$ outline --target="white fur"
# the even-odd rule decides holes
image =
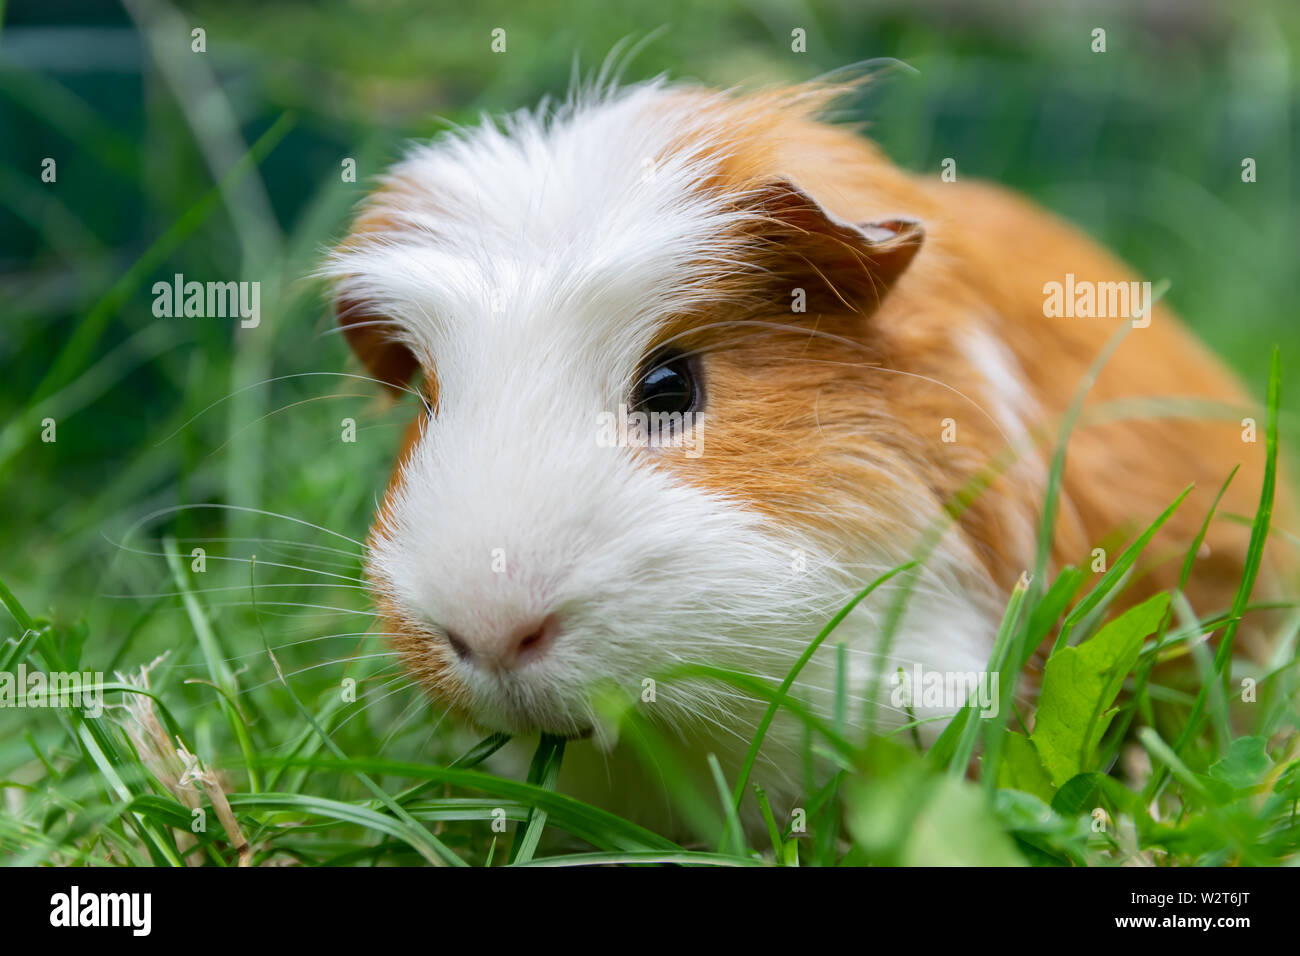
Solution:
[[[711,168],[705,149],[673,151],[683,139],[706,145],[713,133],[663,85],[651,84],[572,101],[551,115],[523,113],[416,148],[389,176],[416,194],[381,201],[410,228],[338,253],[327,269],[344,295],[380,308],[438,380],[438,413],[407,463],[389,521],[373,538],[369,574],[410,617],[463,634],[486,635],[556,612],[564,630],[547,655],[515,671],[501,674],[456,661],[480,722],[505,729],[571,732],[593,723],[586,695],[603,680],[639,697],[644,680],[679,662],[705,662],[779,681],[819,629],[860,587],[908,557],[915,539],[844,541],[799,527],[777,528],[737,500],[692,486],[621,448],[599,447],[597,417],[618,407],[664,319],[707,298],[719,275],[736,269],[736,197],[706,197],[698,187]],[[891,592],[888,587],[855,610],[831,640],[848,644],[853,723],[861,725],[861,701],[875,700],[880,727],[896,727],[909,719],[870,678],[916,662],[933,670],[983,670],[996,623],[997,599],[979,579],[976,560],[949,535],[929,563],[887,661],[880,667],[874,648]],[[723,683],[661,682],[647,714],[734,762],[750,740],[761,704]],[[829,645],[804,672],[795,691],[829,716],[835,684],[835,649]],[[793,725],[779,724],[765,752],[791,787],[799,775]],[[917,491],[909,527],[918,532],[933,516],[933,504]],[[805,553],[806,571],[796,571],[796,550]]]
[[[1036,552],[1037,512],[1031,504],[1039,500],[1047,484],[1048,470],[1029,430],[1044,420],[1042,410],[1029,391],[1021,366],[1008,347],[989,329],[980,324],[972,324],[961,342],[964,354],[988,384],[983,393],[1016,458],[1008,471],[1020,492],[1014,499],[1004,499],[1003,524],[1015,543],[1013,551],[1019,555],[1026,571],[1031,567]]]

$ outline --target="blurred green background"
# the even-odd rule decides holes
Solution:
[[[961,175],[1002,181],[1077,223],[1153,280],[1170,279],[1173,307],[1261,393],[1271,346],[1281,344],[1285,378],[1300,383],[1297,247],[1297,3],[1179,1],[1155,2],[692,2],[326,2],[9,2],[0,41],[0,576],[34,612],[90,623],[85,663],[101,669],[139,663],[168,647],[182,669],[195,651],[159,538],[174,535],[182,555],[202,545],[214,556],[202,581],[209,614],[230,648],[261,646],[248,612],[249,554],[269,565],[260,581],[285,587],[260,603],[288,638],[365,630],[360,588],[318,572],[358,573],[354,546],[289,519],[362,539],[409,408],[387,406],[368,384],[314,373],[353,370],[311,271],[373,179],[410,139],[565,92],[574,69],[593,71],[622,40],[647,41],[625,71],[629,81],[659,74],[726,86],[804,80],[861,60],[897,57],[916,69],[891,71],[842,112],[862,122],[904,168],[935,171],[952,156]],[[150,288],[180,271],[189,279],[261,281],[262,326],[244,331],[231,319],[155,319]],[[358,420],[358,441],[340,443],[341,418]],[[490,52],[491,30],[506,29],[507,52]],[[1258,182],[1242,183],[1242,158],[1256,160]],[[334,657],[308,644],[300,666]],[[357,183],[342,181],[341,162],[357,160]],[[1106,29],[1106,53],[1091,52],[1095,27]],[[794,28],[806,30],[807,52],[791,51]],[[1300,412],[1300,386],[1291,385],[1284,406]],[[191,51],[193,28],[205,30],[206,52]],[[45,158],[57,161],[57,181],[41,181]],[[56,421],[56,442],[41,441],[44,419]]]

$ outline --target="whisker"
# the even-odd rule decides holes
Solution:
[[[285,520],[335,537],[355,545],[364,552],[368,549],[365,543],[343,534],[305,520],[281,513],[252,507],[211,502],[196,503],[171,506],[157,510],[139,519],[131,525],[123,536],[124,540],[140,528],[157,518],[189,509],[214,509],[253,514]]]
[[[319,376],[341,377],[355,380],[366,381],[388,387],[394,387],[391,383],[369,376],[351,373],[321,371],[286,374],[265,379],[237,389],[205,407],[184,422],[171,433],[156,443],[153,447],[158,447],[169,441],[199,418],[219,405],[249,390],[277,382],[300,378]],[[428,408],[428,403],[419,392],[407,386],[396,386],[401,390],[414,395]]]
[[[157,599],[169,597],[180,597],[188,595],[199,595],[233,591],[249,591],[249,585],[218,586],[192,589],[187,591],[178,591],[137,594],[110,594],[102,593],[97,596],[106,599],[122,599],[126,600],[139,599]],[[293,583],[260,583],[256,585],[257,590],[276,588],[323,588],[367,590],[366,586],[357,584],[306,582],[297,582]]]
[[[376,754],[382,755],[399,732],[422,711],[421,704],[426,703],[422,694],[415,694],[405,709],[401,712],[393,729],[385,737],[377,749]],[[415,685],[415,680],[394,692],[399,692]]]
[[[319,617],[332,616],[340,614],[357,615],[375,617],[374,609],[361,610],[342,608],[324,605],[318,605],[299,602],[277,601],[266,602],[249,600],[232,602],[216,602],[203,605],[207,609],[228,608],[256,609],[282,607],[321,611],[326,613],[313,616]],[[185,610],[181,605],[159,608],[158,611],[181,611]],[[282,615],[282,612],[268,611],[271,615]]]
[[[245,424],[230,435],[220,444],[207,453],[206,458],[217,454],[246,431],[261,422],[290,409],[316,402],[340,398],[351,398],[365,400],[374,397],[369,395],[348,393],[342,394],[335,394],[313,396],[283,405]]]
[[[347,632],[315,637],[272,646],[271,650],[280,651],[285,649],[332,639],[358,638],[363,639],[373,637],[378,638],[394,636],[392,632],[368,632]],[[221,659],[226,663],[242,662],[265,654],[265,648],[259,648],[248,653]],[[208,667],[207,661],[189,664],[176,663],[169,666],[175,669]]]
[[[284,677],[286,678],[324,667],[340,664],[346,664],[364,660],[397,657],[398,651],[386,651],[369,654],[331,660],[316,663],[291,671],[284,672]],[[278,675],[277,677],[264,682],[241,689],[238,693],[239,696],[244,696],[255,690],[282,683]]]
[[[405,680],[403,684],[396,689],[375,699],[370,699],[368,695],[363,696],[364,704],[333,727],[335,732],[340,730],[353,719],[363,713],[371,707],[377,705],[383,701],[413,686],[417,683],[414,679],[410,679],[408,674],[399,674],[398,676],[378,686],[375,690],[381,690],[397,682]]]
[[[288,547],[324,551],[351,557],[357,557],[355,553],[351,551],[311,542],[299,542],[286,539],[228,536],[215,536],[213,537],[176,537],[177,542],[200,543],[226,543],[231,542],[254,543],[272,545],[282,545]]]
[[[336,573],[313,568],[270,561],[258,561],[258,567],[272,567],[322,575],[346,581],[355,582],[364,584],[365,579],[359,576]],[[131,547],[121,542],[116,542],[104,535],[105,540],[124,552],[149,557],[168,557],[167,552],[154,552]],[[206,555],[204,560],[223,561],[247,565],[251,562],[251,558],[236,557],[225,555]]]

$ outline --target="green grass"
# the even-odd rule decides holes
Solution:
[[[175,16],[209,29],[207,60],[176,59],[155,22],[147,67],[132,75],[85,73],[27,60],[20,4],[8,3],[0,36],[0,126],[13,132],[0,155],[0,455],[0,668],[106,672],[106,715],[0,709],[0,853],[6,862],[117,865],[250,863],[572,865],[609,862],[757,865],[1012,863],[1074,865],[1295,863],[1300,835],[1296,611],[1288,607],[1273,659],[1258,669],[1230,655],[1266,538],[1279,457],[1294,456],[1297,366],[1296,191],[1290,175],[1296,83],[1270,42],[1296,50],[1296,11],[1262,4],[1177,45],[1118,16],[1109,29],[1118,55],[1103,61],[1079,51],[1070,16],[1023,22],[865,11],[860,4],[816,3],[808,8],[809,55],[787,56],[788,20],[760,4],[624,4],[575,16],[544,4],[418,16],[399,4],[311,9],[185,4]],[[1255,516],[1202,515],[1253,522],[1252,559],[1233,602],[1197,621],[1177,590],[1120,616],[1108,615],[1146,553],[1140,533],[1089,589],[1076,568],[1048,574],[1045,554],[1009,601],[988,668],[1001,676],[1002,706],[994,720],[963,711],[928,751],[913,726],[864,740],[846,731],[844,703],[822,720],[792,692],[798,667],[781,682],[697,666],[660,677],[724,682],[770,705],[741,773],[675,766],[659,729],[616,698],[607,702],[625,743],[665,770],[692,838],[686,845],[554,791],[564,743],[542,738],[524,780],[485,770],[502,738],[476,742],[441,719],[385,656],[361,583],[360,540],[413,402],[385,403],[354,377],[309,275],[374,176],[409,137],[432,134],[435,112],[471,122],[478,109],[512,108],[564,89],[574,51],[590,66],[624,36],[667,26],[632,68],[634,78],[663,70],[716,83],[806,78],[855,60],[898,55],[921,69],[886,80],[856,111],[903,166],[927,170],[954,154],[963,173],[1000,179],[1077,221],[1150,277],[1171,277],[1168,299],[1267,403],[1269,475]],[[217,322],[157,322],[150,313],[150,285],[173,274],[262,281],[264,325],[252,335]],[[771,808],[758,746],[777,711],[806,727],[802,825]],[[1025,661],[1042,644],[1052,648],[1037,719],[1011,706]],[[117,33],[86,39],[69,28],[64,48],[89,62],[135,33],[117,14]],[[901,566],[888,593],[863,580],[860,601],[890,601],[896,627],[915,567]],[[511,29],[511,54],[493,60],[478,41],[499,20]],[[808,637],[807,654],[835,656],[835,619]],[[951,504],[954,518],[1009,461],[997,461]],[[1261,181],[1246,188],[1235,176],[1243,149],[1260,159]],[[179,787],[179,745],[199,760],[197,787]],[[45,155],[60,159],[57,189],[32,176]],[[1049,446],[1060,451],[1087,414],[1064,419]],[[1177,654],[1192,670],[1178,679],[1155,663]],[[341,157],[358,159],[358,183],[339,179]],[[1236,703],[1244,677],[1258,680],[1256,700]],[[339,442],[342,418],[358,422],[358,441]],[[147,688],[131,681],[161,653]],[[736,824],[741,812],[763,820],[757,834]],[[43,419],[57,421],[57,442],[41,441]],[[923,565],[942,524],[916,546]],[[339,698],[345,678],[356,680],[357,702]],[[230,112],[202,108],[213,90]],[[1039,542],[1052,540],[1047,507]],[[1218,651],[1197,639],[1214,629]]]
[[[799,826],[776,821],[761,789],[763,764],[754,760],[773,715],[785,705],[797,674],[853,607],[912,564],[900,566],[869,585],[824,627],[780,684],[714,668],[684,666],[661,678],[725,680],[770,701],[738,778],[729,782],[711,758],[716,794],[700,793],[685,776],[669,785],[691,820],[705,822],[688,847],[554,791],[565,742],[543,734],[525,782],[488,774],[480,766],[506,739],[490,737],[455,759],[415,762],[370,755],[390,724],[369,706],[358,716],[327,691],[304,703],[295,686],[305,683],[280,663],[294,645],[262,647],[275,679],[252,684],[253,661],[234,668],[205,603],[169,538],[163,551],[193,636],[205,699],[185,713],[169,709],[177,688],[119,680],[104,688],[110,699],[130,698],[132,715],[91,716],[71,707],[33,718],[5,747],[13,796],[0,820],[0,844],[19,863],[170,865],[252,863],[290,860],[305,864],[583,865],[614,862],[710,865],[1001,864],[1115,865],[1132,862],[1265,865],[1294,860],[1300,845],[1300,739],[1297,735],[1296,615],[1293,611],[1276,663],[1259,674],[1234,664],[1230,642],[1248,602],[1268,532],[1276,473],[1280,370],[1275,353],[1268,393],[1268,463],[1241,588],[1220,625],[1220,641],[1193,694],[1157,682],[1151,664],[1208,628],[1192,618],[1169,632],[1176,595],[1162,593],[1104,623],[1088,609],[1115,599],[1125,580],[1120,561],[1066,612],[1057,587],[1015,587],[988,666],[1003,678],[999,718],[983,719],[968,707],[927,752],[901,732],[854,742],[803,707],[788,708],[807,728],[808,747],[831,754],[834,771],[810,787]],[[4,646],[3,671],[30,662],[50,671],[79,670],[91,638],[83,629],[34,618],[7,586],[0,595],[24,638]],[[1046,664],[1031,734],[1007,725],[1025,652],[1042,633],[1045,614],[1060,635]],[[219,770],[200,791],[180,785],[165,755],[178,746]],[[248,561],[250,608],[261,636],[277,621],[261,602],[257,560]],[[737,812],[751,798],[762,811],[768,842],[749,846]],[[1258,679],[1258,695],[1234,722],[1226,700],[1247,673]],[[1137,774],[1113,772],[1119,749],[1141,746],[1149,766]],[[1133,542],[1134,557],[1182,496]],[[1072,593],[1080,578],[1067,568],[1057,578]],[[214,824],[193,833],[196,807]],[[371,674],[360,655],[356,673]]]

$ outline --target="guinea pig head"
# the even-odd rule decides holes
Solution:
[[[883,208],[870,220],[853,221],[830,212],[815,182],[799,182],[783,158],[784,124],[806,122],[799,102],[689,94],[652,85],[571,105],[547,117],[525,113],[420,147],[391,170],[329,262],[339,321],[370,374],[399,389],[418,371],[427,408],[413,424],[368,540],[367,575],[401,658],[439,702],[489,729],[581,734],[593,725],[592,693],[607,683],[638,696],[656,680],[652,715],[676,722],[726,722],[755,701],[715,684],[663,676],[697,663],[780,677],[821,627],[857,589],[907,555],[920,486],[897,442],[863,440],[884,418],[884,399],[858,371],[884,359],[871,321],[923,245],[924,228],[903,209]]]

